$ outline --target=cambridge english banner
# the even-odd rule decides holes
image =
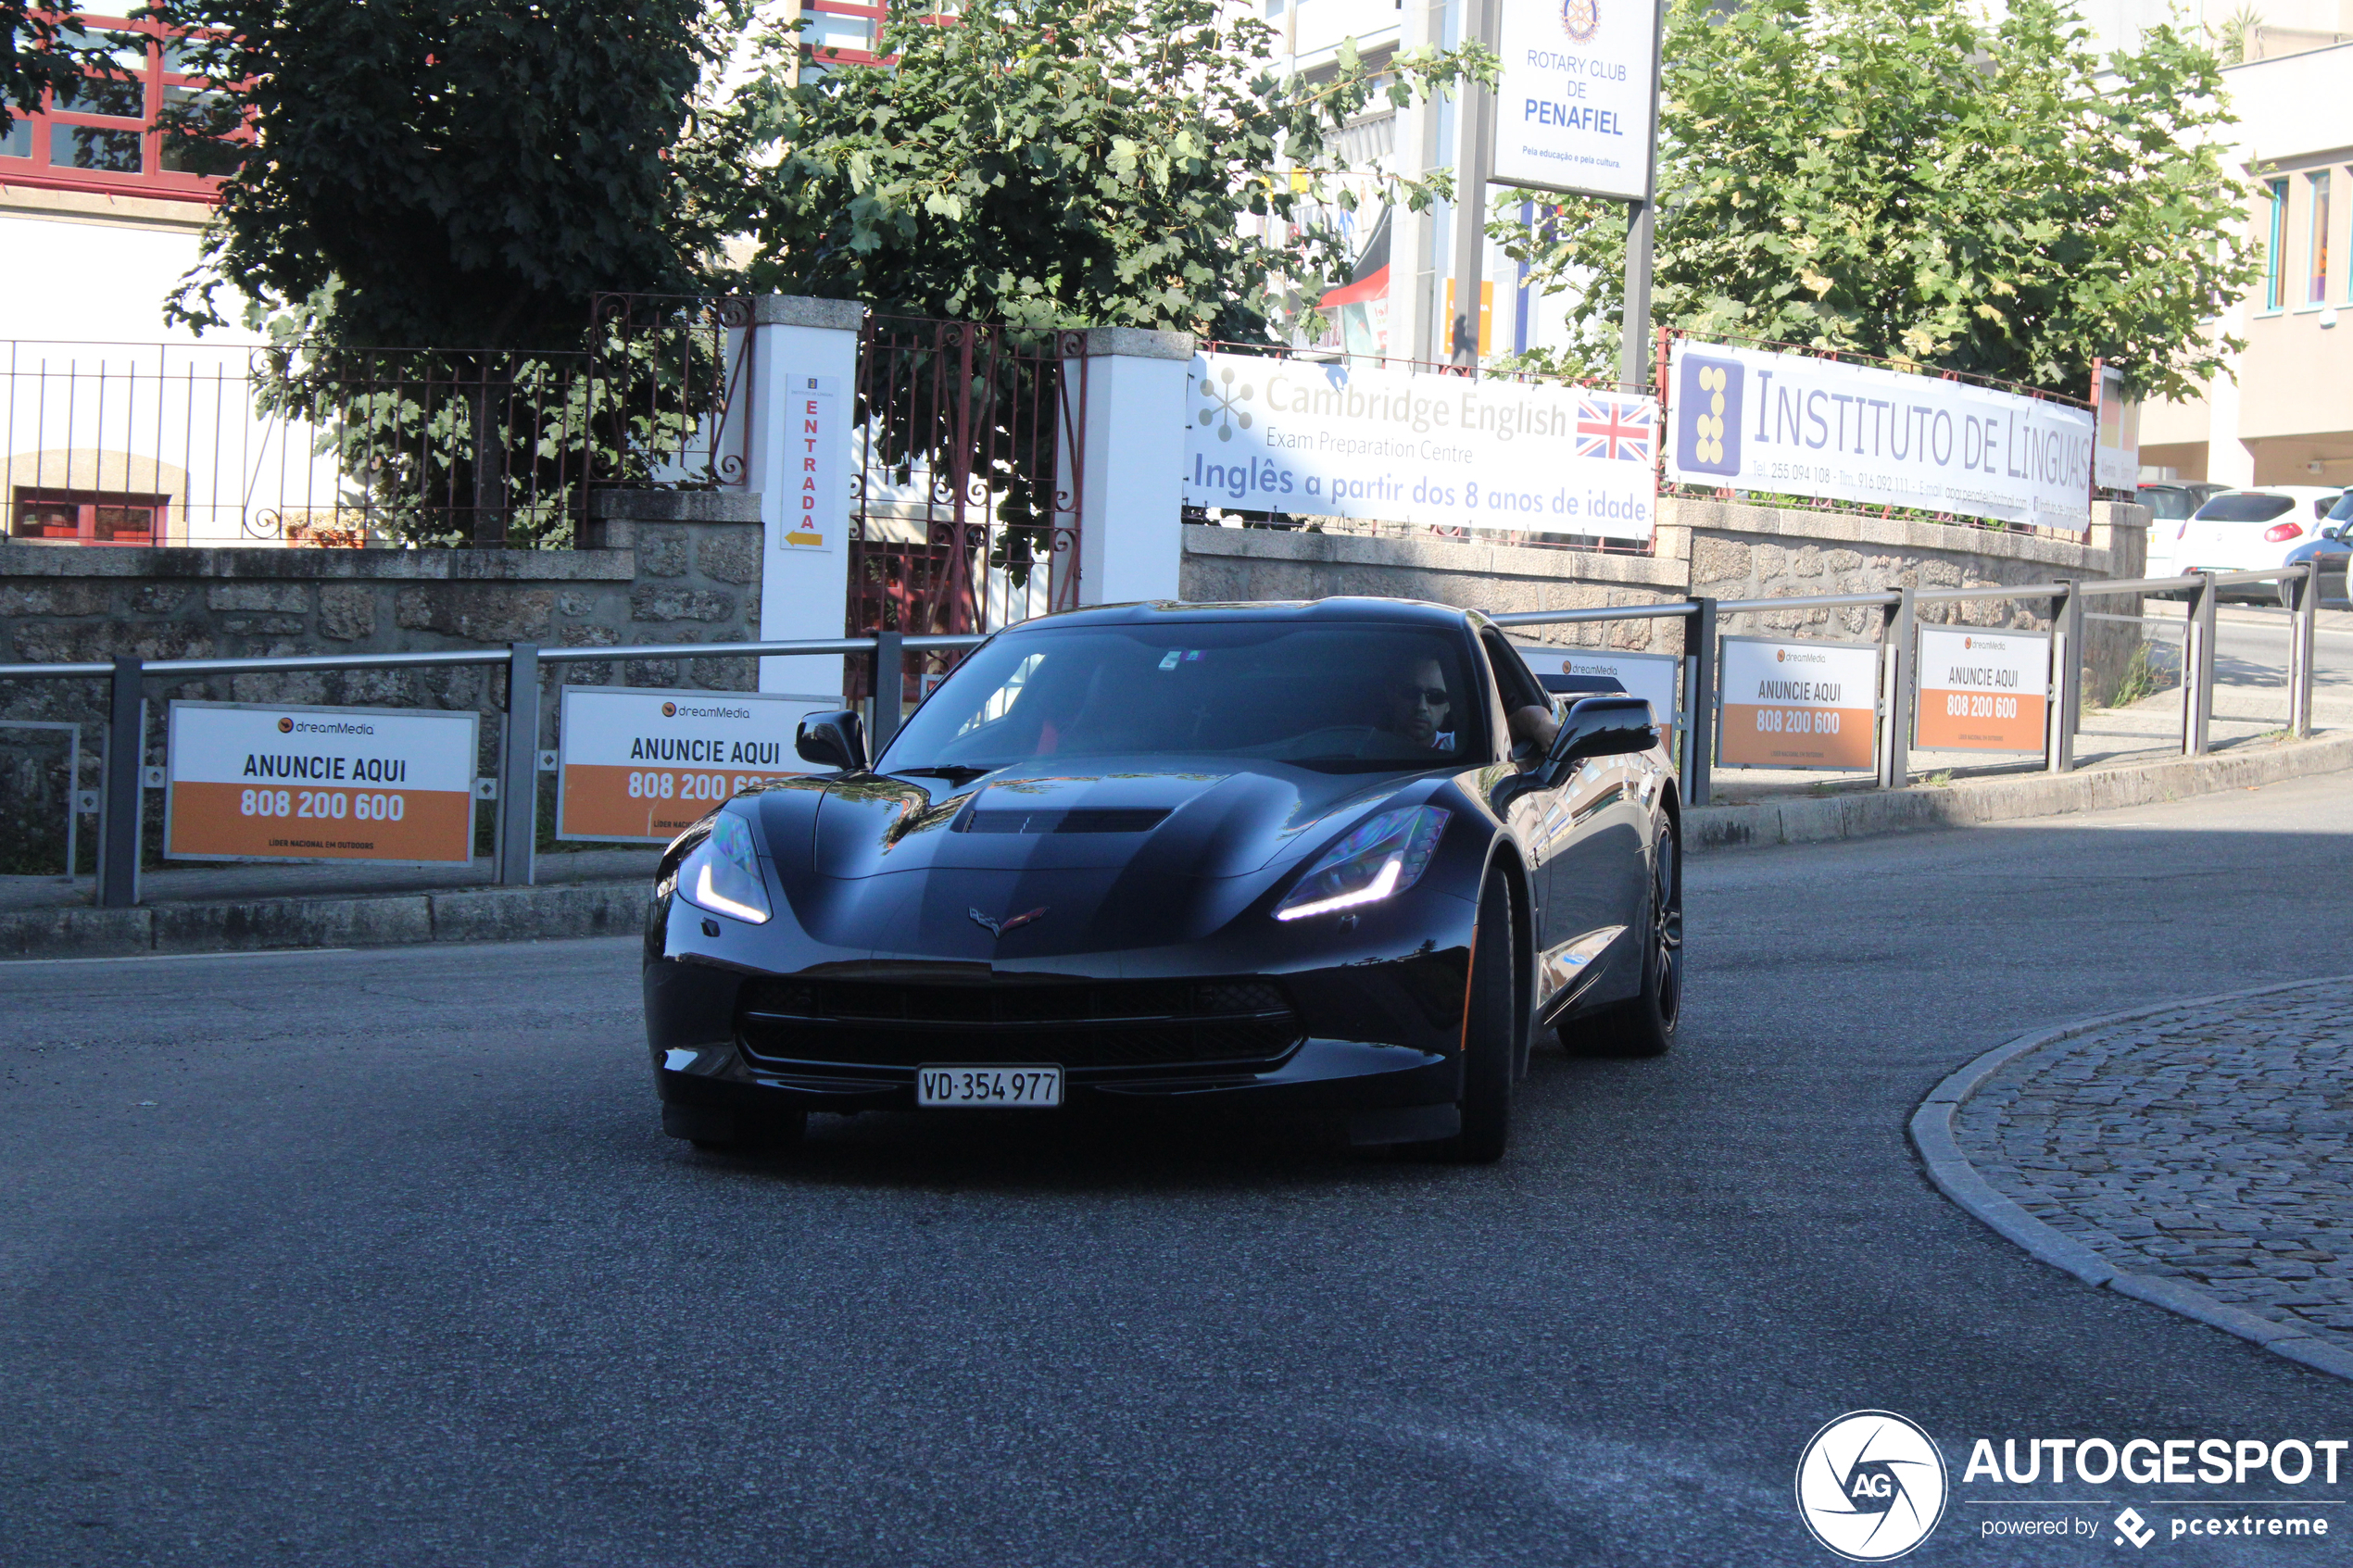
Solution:
[[[2081,532],[2087,529],[2095,425],[2089,410],[1943,379],[1806,357],[1681,340],[1674,347],[1670,373],[1673,432],[1667,467],[1668,482],[1900,507]]]
[[[1433,375],[1277,358],[1212,354],[1192,361],[1182,499],[1188,505],[1487,529],[1516,529],[1647,541],[1654,528],[1656,404],[1651,397],[1554,385]]]

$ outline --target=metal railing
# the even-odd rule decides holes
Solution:
[[[529,885],[535,877],[543,666],[609,661],[816,655],[870,655],[876,690],[900,689],[908,655],[974,648],[988,639],[980,635],[905,636],[887,632],[868,637],[716,644],[698,643],[552,648],[520,642],[504,647],[436,652],[199,659],[0,664],[0,679],[102,679],[110,683],[99,803],[98,905],[107,908],[133,908],[137,903],[143,789],[162,786],[161,770],[145,768],[145,683],[205,676],[430,667],[505,667],[508,684],[498,764],[490,794],[496,800],[493,881],[499,885]],[[876,752],[895,735],[902,717],[891,704],[877,704],[871,728]]]
[[[2193,757],[2210,750],[2217,598],[2227,588],[2277,582],[2291,610],[2288,732],[2299,737],[2311,734],[2314,640],[2320,567],[2307,564],[2280,569],[2130,581],[2057,582],[2012,586],[1917,589],[1738,600],[1696,597],[1642,605],[1500,614],[1490,618],[1504,628],[1669,619],[1685,621],[1682,709],[1676,715],[1684,801],[1708,805],[1718,737],[1719,626],[1726,616],[1860,607],[1881,608],[1884,660],[1878,701],[1877,784],[1884,789],[1906,786],[1915,686],[1913,633],[1921,604],[1996,601],[2047,602],[2054,637],[2044,766],[2050,772],[2072,771],[2082,676],[2085,603],[2094,597],[2189,591],[2180,751]],[[99,904],[106,908],[136,904],[145,746],[145,684],[202,676],[448,666],[505,666],[508,690],[495,794],[494,881],[502,885],[527,885],[535,879],[544,666],[608,661],[822,655],[868,655],[862,684],[870,691],[903,691],[909,656],[967,650],[988,640],[983,634],[908,636],[887,631],[873,636],[769,642],[698,643],[547,648],[532,644],[446,652],[0,664],[0,680],[84,678],[109,681],[109,701],[100,796]],[[900,704],[876,703],[870,727],[877,754],[900,727]]]

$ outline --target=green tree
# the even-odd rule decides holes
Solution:
[[[45,92],[70,87],[82,76],[85,67],[103,59],[103,54],[79,42],[87,36],[79,19],[75,0],[30,6],[21,0],[0,0],[0,132],[5,132],[18,117],[40,110]]]
[[[704,69],[721,58],[741,19],[696,0],[164,0],[145,14],[197,32],[192,69],[226,87],[212,123],[182,128],[183,134],[218,133],[249,121],[256,144],[226,185],[199,261],[173,300],[172,312],[196,326],[220,323],[239,294],[263,312],[287,315],[313,338],[338,345],[552,348],[585,339],[589,295],[599,290],[669,291],[691,286],[695,261],[669,157],[687,127]]]
[[[2098,59],[2076,14],[2051,0],[2013,0],[1991,25],[1968,0],[1757,0],[1726,11],[1707,0],[1672,0],[1666,42],[1655,316],[1667,324],[1977,372],[2082,396],[2095,357],[2120,366],[2138,392],[2189,395],[2234,344],[2208,338],[2203,326],[2241,295],[2258,273],[2243,231],[2246,189],[2225,170],[2212,132],[2229,123],[2216,58],[2168,26],[2150,30],[2137,50]],[[1612,204],[1572,200],[1533,223],[1494,221],[1489,230],[1546,285],[1567,292],[1577,340],[1560,368],[1611,375],[1622,313],[1623,217]]]
[[[1493,70],[1492,56],[1478,47],[1395,57],[1378,74],[1345,45],[1336,74],[1315,82],[1272,68],[1273,31],[1211,0],[979,0],[945,26],[920,18],[894,21],[885,42],[896,64],[798,72],[799,24],[766,35],[761,67],[684,158],[704,233],[745,233],[755,243],[743,274],[749,287],[865,300],[884,313],[1003,322],[1021,330],[1111,324],[1187,331],[1219,339],[1267,341],[1272,321],[1327,279],[1344,276],[1349,259],[1336,230],[1312,215],[1353,208],[1358,194],[1332,155],[1334,134],[1379,94],[1397,105]],[[1385,182],[1390,197],[1418,207],[1452,191],[1444,179]],[[1276,220],[1274,234],[1244,233],[1246,218]]]

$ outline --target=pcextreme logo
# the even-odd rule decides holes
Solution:
[[[1806,1446],[1796,1469],[1795,1488],[1799,1512],[1812,1534],[1829,1550],[1855,1562],[1878,1562],[1901,1557],[1923,1541],[1942,1519],[1948,1497],[1947,1472],[1940,1451],[1926,1432],[1911,1420],[1890,1411],[1867,1410],[1843,1414],[1821,1428]]]

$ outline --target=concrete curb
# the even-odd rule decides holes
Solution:
[[[643,922],[648,884],[638,878],[623,882],[576,884],[522,888],[480,887],[371,897],[288,897],[166,904],[125,909],[68,908],[0,913],[0,958],[101,957],[170,952],[185,953],[565,938],[635,933]]]
[[[1810,843],[2142,806],[2353,768],[2353,734],[2062,774],[2034,774],[1930,787],[1694,809],[1685,818],[1685,844],[1692,850]]]
[[[2353,1381],[2353,1351],[2221,1299],[2182,1280],[2118,1271],[2095,1251],[2036,1219],[1993,1187],[1965,1157],[1953,1132],[1954,1119],[1960,1108],[1997,1072],[2027,1054],[2107,1026],[2146,1017],[2319,985],[2353,982],[2353,975],[2322,977],[2184,999],[2093,1017],[2020,1036],[1978,1057],[1943,1080],[1919,1106],[1909,1123],[1909,1135],[1932,1182],[1948,1198],[2034,1258],[2085,1282],[2216,1327],[2315,1370]]]

